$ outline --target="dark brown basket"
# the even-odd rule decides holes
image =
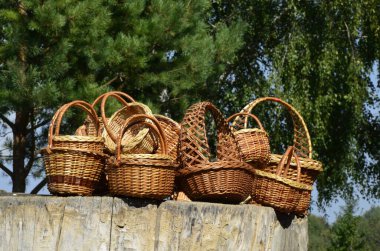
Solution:
[[[253,181],[253,168],[241,160],[240,154],[234,137],[220,111],[214,105],[209,102],[201,102],[193,105],[188,109],[181,124],[180,145],[180,156],[181,166],[179,173],[180,185],[187,196],[192,200],[232,203],[237,203],[247,198],[251,191],[251,185]],[[213,116],[217,130],[217,161],[213,162],[210,161],[211,155],[206,134],[205,116],[206,112],[210,112]]]
[[[172,157],[168,155],[166,139],[165,135],[158,121],[152,116],[144,114],[134,115],[127,119],[119,134],[117,142],[117,151],[116,156],[109,159],[106,171],[108,178],[109,189],[112,194],[122,196],[126,196],[156,199],[163,199],[169,197],[173,192],[176,165]],[[150,133],[156,137],[160,143],[161,153],[148,154],[144,153],[140,154],[122,154],[122,147],[121,142],[124,134],[128,128],[135,125],[140,125],[150,129]],[[153,123],[149,123],[145,120],[149,120]]]
[[[247,128],[247,123],[241,128],[235,128],[231,126],[231,130],[232,130],[234,134],[242,155],[242,159],[247,162],[252,162],[252,164],[266,165],[270,159],[270,148],[268,134],[264,129],[259,119],[255,115],[248,113],[238,113],[231,116],[227,120],[228,123],[234,118],[238,116],[246,116],[251,118],[258,124],[259,128]]]
[[[294,129],[294,141],[293,145],[296,155],[299,156],[299,160],[301,168],[301,174],[299,182],[305,185],[312,186],[317,176],[322,170],[322,163],[316,160],[312,159],[312,148],[311,139],[306,124],[298,111],[292,106],[286,102],[278,98],[272,97],[265,97],[257,99],[250,103],[242,109],[242,113],[250,113],[259,104],[267,102],[275,102],[280,104],[286,108],[292,117]],[[265,166],[261,166],[260,170],[268,173],[275,174],[279,163],[284,156],[280,154],[275,154],[271,153],[268,165]],[[298,214],[306,214],[310,204],[311,196],[311,191],[303,191],[299,204],[294,210]],[[298,166],[294,157],[292,157],[290,165],[294,168],[290,168],[287,175],[289,179],[296,181],[297,173],[297,169],[294,167]],[[247,125],[247,118],[242,116],[237,116],[232,125],[241,127]]]
[[[62,195],[91,195],[95,186],[98,182],[102,171],[104,167],[104,161],[106,156],[103,154],[104,148],[104,141],[100,135],[99,125],[96,114],[91,105],[83,101],[76,100],[61,107],[54,115],[49,128],[48,142],[48,146],[41,151],[43,155],[46,172],[49,191],[53,194]],[[95,126],[94,135],[79,136],[77,135],[59,135],[61,121],[66,111],[72,107],[77,107],[87,112],[89,117],[92,119]]]
[[[273,207],[275,209],[281,212],[290,213],[295,211],[299,204],[301,198],[307,190],[309,193],[313,187],[300,183],[301,171],[299,159],[292,146],[290,146],[282,157],[276,168],[276,173],[267,172],[260,170],[256,170],[254,183],[253,184],[253,189],[252,196],[254,204],[259,204]],[[295,180],[289,178],[290,170],[294,169],[290,164],[294,155],[296,163],[296,175]],[[285,161],[287,162],[284,169]]]

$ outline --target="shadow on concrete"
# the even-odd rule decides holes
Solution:
[[[289,227],[294,219],[295,219],[295,214],[291,213],[283,213],[276,210],[275,211],[277,218],[278,222],[279,221],[281,226],[285,229]]]

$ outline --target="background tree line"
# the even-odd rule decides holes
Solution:
[[[335,250],[333,251],[360,250],[378,250],[380,243],[380,207],[373,207],[361,216],[356,215],[356,200],[349,200],[341,210],[335,222],[329,225],[323,217],[321,217],[310,215],[308,219],[309,229],[309,250],[314,251]]]
[[[361,1],[270,1],[266,0],[242,1],[205,0],[195,1],[170,1],[62,0],[52,1],[30,0],[0,0],[0,118],[3,147],[1,153],[0,169],[13,180],[13,192],[25,192],[27,178],[31,174],[37,176],[44,174],[38,150],[46,144],[46,131],[53,113],[62,104],[74,99],[94,100],[96,96],[110,89],[125,91],[139,101],[146,103],[156,112],[164,113],[180,121],[185,110],[191,103],[202,100],[211,100],[228,115],[238,111],[251,100],[259,96],[275,95],[293,104],[305,118],[312,136],[315,157],[323,162],[325,170],[318,180],[319,205],[323,206],[338,196],[351,197],[356,186],[367,199],[380,198],[380,179],[379,156],[380,121],[378,113],[379,99],[378,83],[371,83],[369,76],[380,57],[380,6],[377,0]],[[286,145],[291,143],[291,123],[287,114],[276,108],[257,111],[271,137],[273,151],[281,152]],[[73,115],[64,123],[66,131],[82,122]]]

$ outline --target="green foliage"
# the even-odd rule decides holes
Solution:
[[[329,240],[330,232],[330,228],[327,222],[324,218],[313,215],[308,216],[308,223],[309,243],[308,250],[313,251],[326,251],[330,244],[330,238]]]
[[[338,217],[331,229],[331,246],[328,250],[340,251],[353,250],[368,250],[367,246],[366,237],[364,233],[363,229],[359,229],[359,223],[360,217],[354,215],[356,206],[356,201],[352,200],[348,200],[346,205],[343,209],[341,213]]]
[[[362,215],[356,216],[357,212],[357,208],[354,200],[351,200],[345,205],[339,213],[335,222],[330,226],[324,218],[313,215],[308,216],[309,230],[308,228],[309,238],[309,245],[308,249],[312,251],[315,250],[321,251],[326,250],[369,250],[377,251],[380,244],[380,207],[373,207]]]
[[[366,245],[368,246],[369,250],[377,250],[380,246],[380,207],[373,207],[365,213],[364,213],[362,217],[359,218],[358,227],[364,234],[365,238]]]

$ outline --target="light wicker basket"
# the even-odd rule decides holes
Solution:
[[[173,192],[176,164],[173,158],[168,155],[167,143],[165,135],[158,121],[152,116],[144,114],[136,114],[127,119],[120,131],[119,136],[117,141],[116,156],[109,159],[106,170],[108,177],[109,185],[109,189],[112,194],[120,196],[126,196],[156,199],[160,199],[168,198]],[[138,153],[128,154],[122,153],[122,141],[124,133],[128,130],[128,127],[139,125],[149,129],[153,136],[158,138],[160,146],[160,152],[156,153]],[[153,123],[147,123],[148,119]]]
[[[100,175],[103,169],[106,156],[103,154],[104,148],[104,141],[100,135],[99,125],[96,114],[91,105],[83,101],[76,100],[67,104],[58,109],[52,119],[49,129],[48,142],[48,146],[41,151],[43,155],[47,178],[48,189],[52,194],[61,195],[91,195],[95,187],[99,181]],[[83,136],[73,135],[59,135],[62,119],[67,110],[73,107],[77,107],[85,111],[92,120],[95,126],[94,135],[87,135]]]
[[[109,118],[107,122],[104,126],[105,130],[104,130],[102,135],[105,140],[105,145],[108,152],[112,154],[116,154],[117,140],[121,129],[124,125],[126,120],[132,116],[138,114],[144,114],[148,115],[153,116],[151,111],[149,107],[141,103],[137,102],[132,102],[117,111]],[[144,125],[133,125],[125,132],[121,142],[122,148],[122,153],[152,153],[156,151],[158,147],[158,143],[155,137],[151,134],[149,129]],[[147,120],[148,124],[152,121]],[[105,99],[102,101],[105,102]]]

